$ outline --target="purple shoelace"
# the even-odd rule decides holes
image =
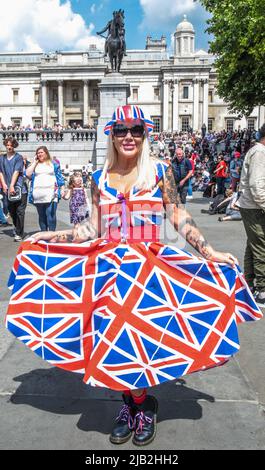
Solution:
[[[124,404],[120,411],[118,417],[117,415],[116,421],[123,421],[128,423],[128,425],[129,429],[133,429],[134,421],[131,415],[130,408],[128,405]]]
[[[135,433],[139,435],[140,434],[142,433],[142,430],[145,423],[150,424],[152,423],[153,419],[145,415],[143,411],[139,412],[135,415],[134,423]],[[136,427],[137,419],[139,419],[138,424],[136,429]]]

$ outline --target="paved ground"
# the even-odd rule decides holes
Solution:
[[[90,388],[83,384],[80,376],[69,373],[50,366],[36,356],[4,329],[4,316],[9,297],[6,282],[18,245],[13,242],[10,229],[6,228],[0,231],[1,262],[0,267],[1,290],[0,369],[0,449],[72,449],[95,450],[99,449],[112,450],[117,448],[108,441],[108,437],[115,414],[120,406],[120,394],[110,391]],[[265,350],[265,320],[240,326],[241,350],[228,364],[220,368],[187,376],[184,379],[157,387],[154,393],[159,399],[160,406],[157,439],[145,449],[171,450],[192,449],[265,449],[265,421],[264,417],[265,401],[265,370],[264,366]],[[208,201],[198,197],[187,204],[201,230],[216,249],[233,252],[242,261],[245,242],[245,236],[241,222],[218,223],[217,216],[209,216],[200,213],[200,209],[208,206]],[[34,206],[27,209],[26,229],[28,233],[38,230]],[[67,202],[60,203],[58,228],[65,228],[68,224]],[[118,447],[119,449],[135,449],[131,442]]]

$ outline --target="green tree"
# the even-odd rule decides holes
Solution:
[[[213,39],[210,43],[210,52],[216,56],[215,66],[218,77],[218,93],[225,101],[229,103],[229,108],[240,115],[244,115],[248,116],[252,111],[254,107],[265,104],[265,5],[264,0],[200,0],[200,2],[212,16],[207,22],[207,32],[213,35]]]

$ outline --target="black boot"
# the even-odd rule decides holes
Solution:
[[[116,423],[109,438],[112,443],[116,444],[120,444],[124,443],[129,440],[132,434],[134,419],[135,409],[135,405],[131,396],[122,395],[124,404],[119,413],[116,419]]]
[[[146,445],[153,441],[156,433],[156,425],[157,415],[158,403],[155,397],[147,395],[143,403],[137,406],[137,411],[135,415],[134,422],[134,427],[135,433],[132,441],[135,445],[140,446]]]

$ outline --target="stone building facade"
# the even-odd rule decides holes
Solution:
[[[178,25],[174,33],[173,55],[169,54],[165,38],[153,39],[148,35],[145,50],[128,50],[122,64],[121,72],[130,85],[129,104],[139,104],[154,121],[156,131],[186,130],[191,127],[194,131],[200,130],[203,123],[211,130],[250,128],[257,128],[264,120],[264,106],[254,110],[250,117],[239,120],[235,114],[230,114],[226,105],[216,94],[216,76],[213,57],[203,50],[195,51],[195,32],[193,26],[185,17]],[[57,52],[48,54],[38,53],[0,53],[0,118],[3,125],[8,126],[13,123],[26,126],[51,126],[58,122],[63,125],[79,124],[96,126],[99,118],[100,102],[99,84],[108,71],[109,65],[102,52],[91,46],[87,51],[77,52]]]

